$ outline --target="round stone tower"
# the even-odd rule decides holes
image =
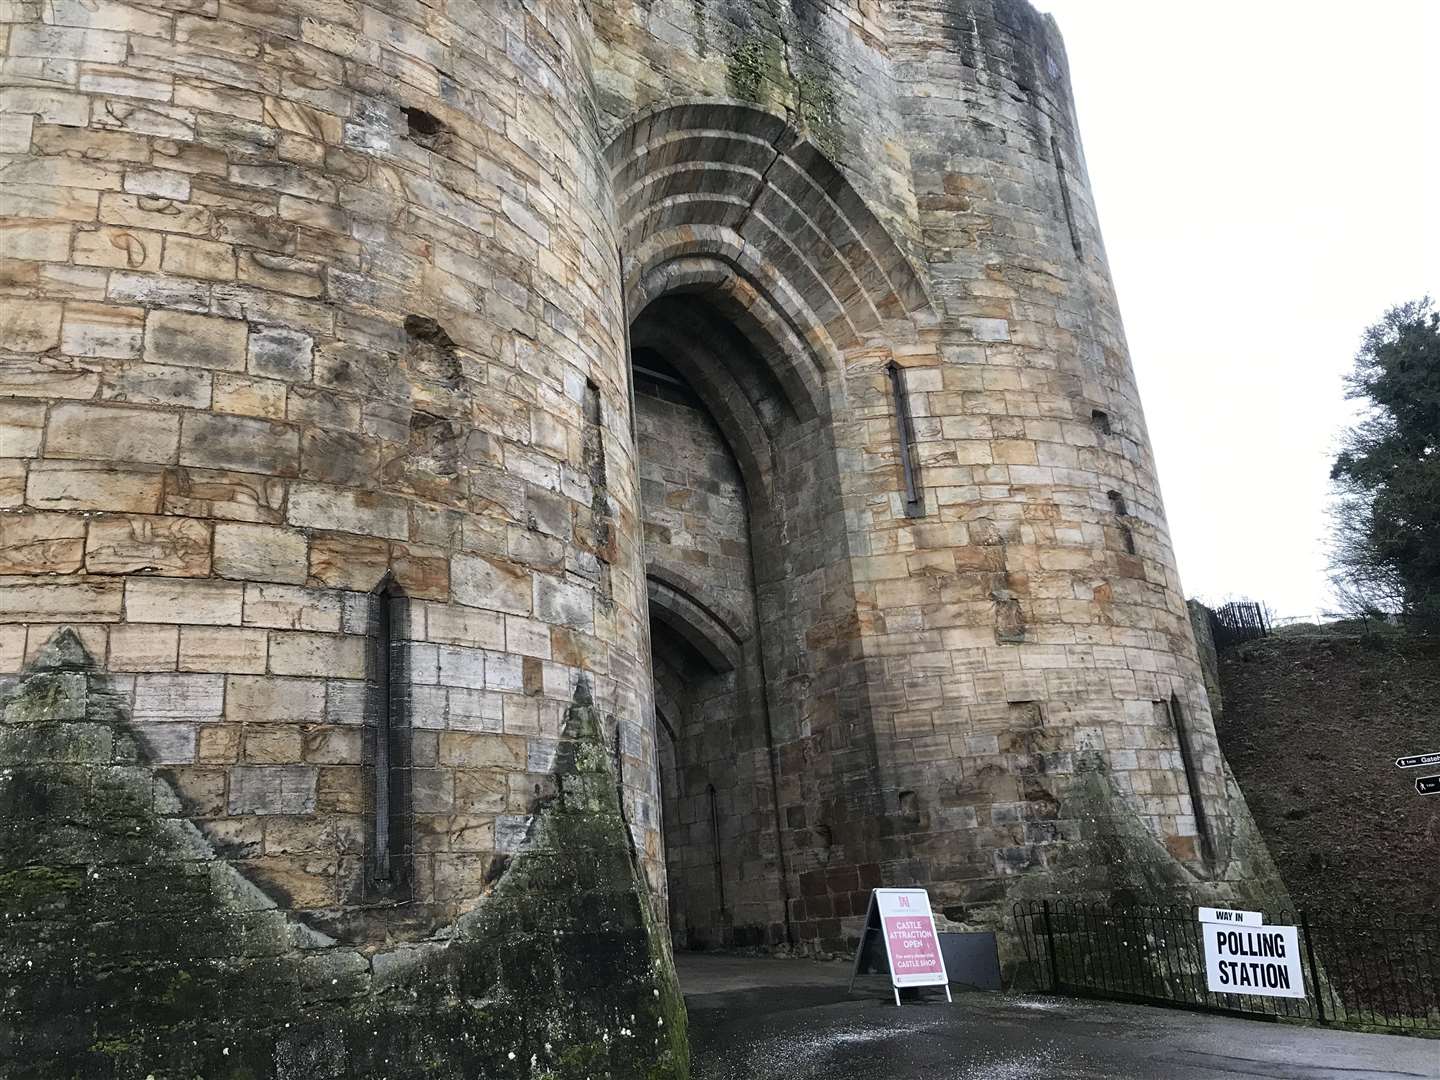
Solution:
[[[7,63],[20,83],[4,90],[5,199],[0,547],[0,667],[17,671],[63,623],[75,626],[91,658],[123,687],[148,761],[164,766],[205,837],[281,904],[341,938],[375,943],[429,933],[475,903],[524,838],[536,799],[548,792],[564,713],[583,670],[602,709],[633,717],[644,713],[649,691],[616,249],[579,13],[570,1],[505,8],[465,0],[432,10],[300,3],[140,7],[64,5],[9,28]],[[652,862],[659,842],[643,776],[636,787],[635,836]]]
[[[945,4],[762,5],[736,1],[678,11],[625,3],[598,19],[595,66],[616,189],[641,433],[640,460],[673,930],[691,945],[787,939],[842,949],[875,885],[927,885],[938,909],[971,926],[1003,926],[1010,899],[1046,891],[1093,897],[1187,897],[1249,889],[1271,872],[1238,793],[1226,782],[1166,527],[1152,456],[1087,179],[1062,41],[1054,23],[1022,0],[958,0]]]
[[[595,116],[585,6],[574,0],[384,4],[287,0],[129,4],[20,4],[3,28],[0,159],[0,672],[0,774],[0,875],[7,895],[0,944],[8,991],[0,1015],[8,1076],[376,1076],[471,1076],[686,1075],[684,1018],[647,882],[663,891],[655,787],[638,733],[651,711],[623,312],[609,177]]]
[[[1042,889],[1116,897],[1170,890],[1179,898],[1254,875],[1248,856],[1234,862],[1232,808],[1170,542],[1153,460],[1085,168],[1064,48],[1054,22],[1018,0],[901,7],[891,38],[925,263],[942,311],[938,370],[917,373],[928,390],[917,427],[919,469],[933,487],[936,524],[892,521],[895,551],[906,553],[906,575],[876,592],[876,606],[907,646],[889,649],[913,707],[898,711],[895,736],[921,751],[900,770],[899,785],[914,792],[918,813],[911,816],[932,874],[963,918],[987,902]],[[941,734],[950,762],[929,759]]]

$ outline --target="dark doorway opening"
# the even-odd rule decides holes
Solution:
[[[751,548],[749,500],[741,470],[717,422],[681,373],[658,352],[638,347],[633,354],[633,366],[660,760],[662,802],[671,931],[677,949],[709,949],[765,945],[783,939],[784,907],[780,873]]]

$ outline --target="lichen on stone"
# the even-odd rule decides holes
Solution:
[[[781,67],[778,45],[758,35],[745,37],[729,53],[726,66],[729,91],[736,98],[762,105],[766,104],[767,95],[761,91],[766,80],[776,83]]]
[[[795,83],[798,107],[803,129],[822,151],[831,157],[838,159],[843,150],[835,91],[819,67],[813,66],[796,77]]]
[[[1011,889],[1009,899],[1017,904],[1050,900],[1063,912],[1068,905],[1081,905],[1097,916],[1169,908],[1172,916],[1196,905],[1244,907],[1279,913],[1291,905],[1245,805],[1226,768],[1227,796],[1223,850],[1228,855],[1201,872],[1175,858],[1115,786],[1100,753],[1076,754],[1076,772],[1058,802],[1061,817],[1079,822],[1079,840],[1056,850],[1046,874],[1024,878]],[[1204,961],[1186,941],[1163,947],[1168,922],[1137,919],[1125,925],[1138,937],[1135,953],[1137,969],[1155,980],[1187,979],[1203,989]],[[1056,931],[1057,965],[1068,980],[1083,986],[1091,967],[1097,968],[1096,979],[1107,977],[1097,970],[1107,962],[1083,934],[1072,936],[1065,928]],[[1025,955],[1019,940],[1002,938],[1003,960],[1021,986],[1036,981],[1039,958]],[[1187,948],[1195,954],[1175,968],[1176,958],[1185,958]]]

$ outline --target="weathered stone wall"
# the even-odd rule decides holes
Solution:
[[[1212,627],[1212,612],[1206,605],[1196,599],[1187,600],[1187,609],[1192,632],[1195,641],[1208,701],[1216,724],[1222,723],[1223,697],[1219,676],[1219,660]]]
[[[938,699],[929,688],[897,719],[896,740],[932,747],[941,735],[962,759],[961,778],[933,769],[915,787],[965,813],[960,836],[945,837],[946,825],[921,823],[945,877],[982,880],[946,891],[963,903],[1002,896],[1007,876],[1067,864],[1066,842],[1081,833],[1088,818],[1136,814],[1180,866],[1179,878],[1226,876],[1224,856],[1204,859],[1196,813],[1205,813],[1215,834],[1226,830],[1223,773],[1166,529],[1151,453],[1086,178],[1062,45],[1053,24],[1021,2],[899,5],[889,38],[901,91],[930,280],[945,311],[937,381],[924,396],[922,455],[943,524],[912,533],[918,559],[932,546],[952,547],[956,571],[928,582],[911,578],[884,585],[887,607],[918,608],[926,644],[896,663],[940,674]],[[1094,788],[1076,773],[1104,769],[1112,803],[1098,807],[1070,794]],[[1182,766],[1181,737],[1186,738],[1204,811],[1193,806]],[[992,637],[987,608],[1008,609],[1013,621]],[[976,830],[963,831],[973,809]]]
[[[803,335],[818,364],[842,518],[824,518],[824,486],[799,484],[806,518],[778,510],[787,558],[838,552],[821,577],[791,577],[760,610],[762,639],[775,615],[840,586],[854,620],[836,639],[854,642],[854,653],[793,650],[769,665],[792,930],[801,941],[840,944],[867,884],[924,884],[954,918],[996,925],[1015,892],[1053,887],[1115,895],[1131,888],[1174,896],[1235,887],[1264,872],[1225,839],[1244,829],[1245,808],[1229,797],[1165,524],[1154,466],[1087,181],[1061,40],[1053,24],[1020,0],[956,0],[952,3],[732,3],[617,4],[597,18],[596,78],[605,129],[623,132],[613,151],[632,316],[643,326],[657,276],[702,293],[696,251],[718,252]],[[843,180],[811,178],[823,197],[795,181],[797,151],[747,114],[711,112],[688,122],[708,140],[702,148],[677,152],[663,106],[699,97],[732,97],[777,111],[839,165]],[[785,462],[785,434],[774,426],[755,439],[733,401],[747,394],[760,415],[774,399],[736,381],[696,388],[729,437]],[[886,304],[834,269],[892,240],[920,277],[913,287],[889,269],[899,305]],[[901,364],[913,415],[922,512],[914,515],[902,495],[894,397],[884,367]],[[667,263],[654,253],[668,224],[684,221],[700,234]],[[776,335],[752,334],[760,360],[784,383],[788,371]],[[818,620],[801,615],[773,632],[787,643],[820,640]],[[1119,845],[1103,873],[1092,865],[1096,835],[1151,838]],[[885,231],[882,239],[845,205],[845,184],[853,185]],[[849,244],[826,248],[836,210],[854,227]],[[757,565],[771,566],[756,513]],[[866,325],[854,317],[869,301],[883,317]],[[680,359],[704,347],[673,340]],[[802,677],[777,689],[778,671]]]
[[[688,592],[717,614],[740,641],[755,633],[754,591],[749,518],[744,481],[734,456],[712,417],[686,387],[648,381],[644,374],[636,373],[636,423],[647,572]]]
[[[6,669],[14,670],[62,621],[78,625],[89,649],[128,686],[137,729],[218,847],[293,909],[358,940],[428,932],[476,902],[491,864],[514,850],[550,770],[561,716],[578,670],[590,670],[606,705],[633,715],[647,699],[637,536],[631,527],[636,493],[625,430],[625,381],[607,196],[591,116],[582,17],[567,4],[507,6],[240,5],[221,18],[212,2],[155,8],[18,5],[8,35],[5,186],[4,451],[6,474],[0,552]],[[403,909],[365,908],[365,595],[389,570],[407,596],[415,826],[412,890]],[[637,790],[636,835],[658,885],[658,825],[643,782]],[[606,480],[599,492],[581,449],[593,429]]]
[[[746,491],[742,474],[718,426],[686,385],[652,379],[642,365],[650,355],[636,353],[636,415],[647,572],[650,578],[652,660],[661,755],[659,764],[672,934],[677,946],[695,948],[776,944],[785,940],[784,884],[777,856],[776,805],[771,788],[764,671],[761,654]]]
[[[18,672],[63,623],[76,627],[146,768],[162,768],[183,815],[143,829],[199,828],[174,867],[156,866],[156,897],[79,905],[27,890],[47,936],[130,920],[151,936],[73,966],[88,992],[145,1007],[165,1003],[144,950],[190,978],[198,964],[249,957],[244,924],[167,939],[173,878],[207,908],[202,883],[236,871],[278,908],[266,933],[324,933],[364,975],[399,942],[443,940],[469,917],[505,931],[485,947],[523,951],[525,941],[491,919],[536,929],[548,901],[606,912],[605,882],[575,858],[524,884],[511,860],[540,844],[536,815],[555,793],[566,710],[583,674],[610,726],[647,735],[623,739],[626,821],[651,891],[664,891],[648,721],[650,685],[613,213],[589,78],[587,13],[575,2],[404,4],[333,2],[21,3],[0,14],[0,200],[0,670]],[[438,979],[436,993],[483,1001],[494,984],[522,1011],[448,1013],[391,1044],[441,1075],[506,1072],[476,1054],[501,1049],[487,1035],[462,1054],[423,1042],[507,1029],[522,1063],[545,1050],[524,1011],[563,1018],[570,1003],[557,986],[481,975]],[[117,1020],[114,1075],[145,1077],[147,1062],[214,1075],[323,1075],[268,1055],[271,979],[245,978],[253,991],[211,1025],[214,1037],[256,1021],[243,1061],[223,1072],[209,1045],[193,1063],[172,1056],[207,1027],[203,1012],[157,1028],[137,1053]],[[7,872],[87,881],[130,849],[70,849],[37,828],[47,803],[2,801],[8,836],[35,834],[5,851]],[[86,1036],[44,1027],[52,1001],[19,994],[3,1059],[46,1075],[45,1054]],[[684,1069],[650,1042],[630,1057],[592,1043],[619,1033],[579,1024],[555,1073]],[[389,573],[404,596],[387,656],[398,692],[376,698],[374,591]],[[586,980],[622,959],[593,931],[557,926],[565,957]],[[301,1007],[281,969],[311,966],[292,940],[262,952],[277,967],[274,1007]],[[604,981],[609,1001],[648,1013],[652,988],[674,991],[663,973],[647,984]],[[7,981],[62,969],[6,942]],[[390,873],[376,867],[380,816],[399,820]],[[26,738],[6,722],[5,775],[26,762]],[[393,1075],[380,1059],[364,1055],[333,1075]],[[377,769],[383,718],[402,757]],[[111,1050],[84,1044],[73,1075],[110,1075],[84,1054]],[[403,964],[397,995],[435,974]],[[398,805],[377,813],[382,773]]]

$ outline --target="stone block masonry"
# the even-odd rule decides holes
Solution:
[[[637,713],[650,695],[639,659],[637,542],[619,546],[598,619],[599,570],[563,558],[593,512],[594,496],[578,463],[584,386],[595,385],[611,416],[624,406],[620,316],[592,299],[613,266],[595,133],[582,123],[584,84],[570,38],[575,12],[482,14],[483,5],[458,4],[460,21],[347,5],[318,15],[301,3],[223,17],[208,6],[21,5],[7,15],[3,247],[0,446],[5,478],[0,530],[1,630],[17,659],[33,656],[59,623],[78,625],[99,663],[123,679],[147,752],[168,766],[200,829],[289,909],[357,942],[423,936],[469,909],[484,890],[497,818],[524,821],[549,768],[525,781],[528,762],[548,762],[575,679],[587,668],[607,706]],[[365,594],[389,571],[412,602],[414,759],[428,792],[455,791],[455,777],[492,772],[506,797],[472,805],[431,795],[406,910],[353,907],[364,894],[367,770]],[[604,500],[633,506],[634,482],[620,469]],[[638,848],[657,848],[637,822]]]
[[[731,700],[693,736],[692,760],[720,752],[712,769],[677,769],[667,798],[676,843],[700,855],[672,889],[717,900],[754,895],[757,880],[787,906],[785,923],[742,926],[722,901],[709,937],[740,942],[781,936],[820,949],[840,951],[854,941],[866,883],[927,886],[943,914],[969,926],[1005,927],[1009,899],[1059,889],[1098,897],[1137,893],[1183,901],[1274,884],[1241,800],[1227,787],[1172,556],[1145,428],[1089,191],[1062,43],[1054,24],[1018,0],[866,6],[728,4],[596,16],[602,129],[615,135],[609,153],[625,237],[624,256],[638,389],[642,350],[673,366],[711,416],[743,476],[755,569],[756,624],[717,616],[759,653],[765,675],[763,697]],[[717,613],[746,608],[725,595],[743,582],[671,572],[675,546],[711,544],[729,509],[697,514],[700,500],[642,483],[649,571],[689,596],[651,587],[657,699],[696,702],[724,661],[704,660],[677,692],[659,660],[675,621],[686,640],[714,643]],[[665,445],[652,463],[641,409],[641,476],[668,475],[684,463]],[[909,450],[919,490],[912,515],[900,455]],[[909,401],[912,446],[898,447],[900,394]],[[703,103],[720,94],[745,100],[760,110]],[[783,111],[799,132],[770,124],[765,110]]]
[[[566,713],[582,675],[608,715],[644,716],[648,706],[638,537],[626,533],[597,560],[577,558],[597,505],[621,519],[637,516],[625,421],[626,381],[609,199],[583,64],[584,16],[569,2],[508,8],[465,2],[392,11],[369,5],[51,4],[19,3],[0,16],[0,556],[0,669],[18,673],[64,624],[76,629],[143,768],[162,770],[176,802],[154,829],[198,828],[195,852],[266,898],[270,956],[307,933],[345,943],[344,963],[288,952],[307,986],[329,962],[349,989],[366,953],[430,939],[480,909],[497,919],[499,879],[535,904],[583,902],[603,914],[598,867],[573,894],[554,873],[517,873],[516,854],[534,849],[539,809],[555,793]],[[580,1046],[527,1028],[505,1048],[485,1035],[462,1064],[434,1030],[404,1052],[369,1049],[333,1075],[393,1075],[384,1053],[436,1062],[432,1075],[507,1075],[538,1054],[561,1076],[684,1072],[665,1046],[684,1031],[667,998],[669,1028],[633,1043],[644,1067],[599,1045]],[[389,573],[406,600],[391,649],[406,740],[392,776],[404,885],[376,883],[377,723],[369,592]],[[65,1041],[36,1001],[6,1016],[2,1075],[144,1076],[166,1057],[161,1045],[95,1035],[102,1056],[49,1070],[41,1063]],[[337,1056],[323,1042],[249,1060],[247,1075],[324,1076]],[[580,460],[587,386],[598,396],[611,479],[598,493]],[[107,855],[60,850],[6,865],[6,872],[87,876]],[[627,814],[650,887],[663,890],[656,813]],[[220,933],[212,920],[191,956],[244,958],[249,932]],[[300,1015],[316,997],[286,984],[247,998],[259,1022],[265,993]],[[218,1016],[189,1070],[222,1076]],[[622,778],[632,808],[654,801],[649,768],[629,767]],[[148,932],[162,932],[164,897],[136,899]],[[520,980],[530,1007],[560,1007],[552,989]],[[399,986],[418,976],[392,953],[384,975]],[[606,959],[607,978],[635,958],[633,941]],[[132,909],[96,900],[85,911],[125,919]],[[187,960],[176,975],[210,986]],[[114,992],[152,1005],[142,986]]]
[[[1020,0],[662,3],[292,0],[15,0],[0,14],[0,678],[34,666],[62,626],[83,646],[115,721],[74,726],[76,762],[164,778],[141,832],[194,857],[165,887],[210,906],[216,881],[266,907],[253,932],[306,973],[314,934],[337,943],[336,987],[492,911],[587,903],[613,858],[520,874],[545,807],[593,796],[564,786],[568,721],[582,682],[604,722],[625,828],[663,941],[667,890],[686,895],[691,941],[845,948],[872,885],[924,885],[955,920],[999,926],[1009,897],[1055,886],[1110,893],[1159,880],[1175,896],[1251,881],[1259,861],[1226,839],[1248,819],[1226,789],[1084,167],[1058,31]],[[52,875],[24,919],[89,896],[86,875],[112,855],[76,843],[60,811],[7,873]],[[79,676],[68,667],[0,725],[0,775],[51,763],[48,723],[72,722]],[[630,347],[670,364],[695,398],[683,424],[635,415]],[[249,1069],[262,1076],[320,1075],[338,1055],[311,1043]],[[206,923],[204,957],[244,958],[251,940]],[[556,1076],[604,1074],[599,1050],[553,1066]],[[381,1059],[352,1055],[338,1076],[390,1075]],[[1092,872],[1107,835],[1122,852],[1108,876]],[[147,1075],[116,1043],[114,1076]],[[918,500],[904,491],[900,453],[911,455]],[[611,952],[583,969],[605,986]],[[657,727],[655,699],[686,722]],[[896,425],[899,384],[912,422]]]

